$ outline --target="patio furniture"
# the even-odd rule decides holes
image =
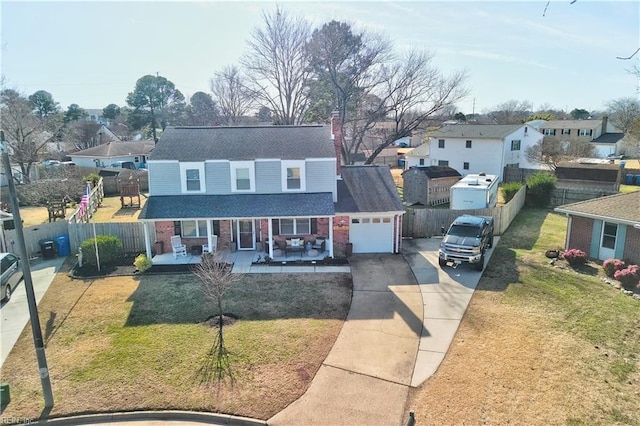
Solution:
[[[314,243],[312,245],[312,249],[316,249],[319,253],[323,253],[325,251],[326,247],[326,239],[324,238],[316,238]]]
[[[186,245],[181,243],[181,238],[179,235],[176,235],[172,236],[170,240],[171,240],[172,249],[174,258],[177,258],[178,255],[185,256],[187,256]]]
[[[210,248],[208,243],[202,245],[202,252],[204,253],[208,253],[215,252],[217,249],[217,238],[218,238],[215,234],[211,236],[212,247]]]
[[[305,250],[304,244],[304,240],[301,238],[291,238],[284,241],[278,241],[278,245],[279,249],[285,253],[285,257],[288,257],[288,253],[294,253],[298,252],[302,254]]]

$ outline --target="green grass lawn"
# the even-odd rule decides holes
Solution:
[[[40,305],[40,314],[56,404],[50,416],[61,416],[76,413],[161,409],[179,409],[220,412],[266,419],[285,407],[304,392],[331,348],[346,316],[351,298],[351,282],[349,274],[247,274],[225,295],[225,311],[238,318],[235,323],[224,328],[225,343],[229,351],[233,381],[206,382],[199,372],[213,343],[216,330],[204,321],[216,312],[202,297],[193,274],[176,275],[106,278],[88,282],[73,280],[59,273]],[[30,333],[25,332],[4,365],[1,381],[10,383],[12,400],[3,415],[16,417],[37,418],[42,408],[40,386]]]

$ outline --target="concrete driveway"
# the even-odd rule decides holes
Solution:
[[[17,288],[13,289],[13,293],[9,302],[3,303],[0,309],[0,333],[1,353],[0,366],[2,366],[23,330],[29,319],[29,313],[25,288],[24,281],[21,281]],[[64,256],[52,259],[31,261],[30,265],[32,274],[32,279],[37,302],[39,302],[46,292],[56,274],[60,269],[66,258]]]
[[[304,395],[284,410],[268,420],[268,425],[288,425],[292,424],[317,425],[364,425],[401,424],[421,335],[423,315],[422,295],[410,268],[401,255],[355,255],[350,259],[354,288],[351,308],[345,323],[332,349]]]

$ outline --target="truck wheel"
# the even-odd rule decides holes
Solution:
[[[439,266],[444,269],[444,268],[446,265],[446,261],[442,259],[439,258]]]
[[[484,253],[481,257],[479,262],[474,265],[474,267],[476,271],[482,271],[484,266],[484,262],[485,258],[484,257]]]

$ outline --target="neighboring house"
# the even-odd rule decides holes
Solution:
[[[425,143],[419,146],[418,146],[405,154],[405,171],[412,167],[416,167],[429,166],[429,155],[430,143]]]
[[[70,154],[71,159],[78,167],[109,167],[111,164],[122,161],[132,161],[136,166],[136,168],[146,168],[148,158],[155,145],[153,141],[120,142],[116,141],[111,141],[100,145]]]
[[[406,204],[418,204],[433,206],[448,203],[450,198],[450,188],[463,177],[454,168],[443,166],[434,166],[420,167],[414,166],[403,172],[403,197]]]
[[[550,139],[568,143],[579,141],[589,142],[594,148],[594,156],[603,158],[609,155],[617,155],[620,149],[620,145],[624,135],[621,131],[608,122],[608,117],[604,117],[600,120],[556,120],[548,121],[540,126],[540,130],[546,139]]]
[[[585,251],[592,259],[605,260],[611,258],[621,259],[636,264],[640,264],[640,191],[630,193],[613,195],[556,207],[555,211],[566,214],[569,218],[566,235],[565,249],[579,249]]]
[[[239,250],[258,250],[262,247],[273,257],[274,245],[266,242],[281,242],[288,238],[302,238],[307,241],[326,238],[326,255],[333,256],[340,252],[379,252],[396,253],[400,251],[403,208],[388,166],[342,166],[339,161],[342,141],[336,115],[329,126],[181,127],[167,128],[158,142],[148,162],[150,196],[140,215],[145,227],[148,248],[147,255],[151,256],[150,228],[155,227],[156,242],[162,242],[164,252],[171,252],[170,238],[179,234],[187,248],[213,243],[213,235],[217,236],[217,246],[235,248]]]
[[[483,173],[497,175],[502,182],[504,167],[517,167],[525,169],[540,169],[545,166],[527,161],[525,153],[526,148],[542,141],[542,134],[529,125],[458,124],[448,125],[430,134],[430,144],[429,151],[430,165],[447,166],[454,168],[462,175]]]
[[[86,115],[85,120],[90,121],[92,121],[102,125],[109,125],[109,123],[108,119],[107,119],[102,116],[104,110],[100,109],[86,109],[87,117]]]
[[[122,141],[122,139],[112,130],[108,127],[106,125],[102,124],[96,132],[96,140],[98,145],[106,143],[110,141]]]

